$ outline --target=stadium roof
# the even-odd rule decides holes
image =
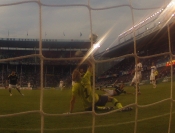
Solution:
[[[123,55],[125,54],[129,54],[134,53],[134,38],[132,37],[133,35],[134,30],[135,30],[135,34],[134,34],[136,37],[137,51],[143,51],[147,50],[149,51],[151,47],[155,47],[155,46],[160,48],[160,45],[167,44],[168,42],[168,35],[167,30],[168,30],[166,26],[169,25],[171,25],[171,36],[174,35],[174,19],[175,15],[174,10],[174,5],[175,5],[174,1],[171,1],[170,3],[165,6],[165,7],[154,13],[150,16],[144,20],[136,24],[126,31],[125,31],[118,36],[119,40],[117,45],[111,48],[107,48],[106,50],[101,53],[94,55],[97,57],[106,57],[110,58]],[[142,31],[142,33],[139,33],[139,29],[143,29],[142,28],[146,31]],[[127,35],[128,36],[130,36],[130,39],[126,40]],[[120,40],[123,39],[123,41],[121,44]],[[149,26],[149,25],[153,28],[148,28]],[[173,41],[171,38],[171,42]]]
[[[146,52],[149,51],[153,51],[156,49],[162,49],[162,52],[166,52],[170,49],[169,48],[168,42],[169,44],[168,35],[168,30],[167,26],[165,26],[161,29],[159,29],[155,31],[148,34],[146,32],[139,34],[141,35],[136,36],[136,48],[137,52],[141,52],[142,51]],[[121,56],[126,54],[130,54],[134,53],[134,41],[132,37],[131,39],[124,42],[105,51],[101,53],[96,55],[96,57],[104,57],[109,58]],[[170,26],[170,38],[171,38],[170,42],[173,44],[175,41],[173,36],[175,36],[175,23],[171,23]],[[151,28],[150,30],[152,30]],[[148,30],[147,32],[149,32]]]

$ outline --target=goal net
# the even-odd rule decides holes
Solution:
[[[0,121],[2,121],[0,127],[0,132],[29,133],[56,133],[61,132],[98,133],[100,132],[105,133],[109,132],[146,133],[151,132],[158,133],[162,132],[175,133],[175,114],[174,99],[175,94],[174,87],[174,62],[175,42],[174,38],[175,34],[175,17],[175,0],[157,0],[151,1],[139,0],[124,0],[120,1],[112,0],[105,1],[101,0],[12,0],[0,0],[0,7],[1,24],[0,33],[0,63],[4,70],[0,72],[2,84],[5,78],[3,73],[9,69],[14,69],[9,67],[15,65],[15,70],[23,72],[24,78],[29,72],[32,79],[32,84],[36,85],[38,89],[29,92],[25,89],[26,95],[22,98],[15,95],[7,98],[6,94],[7,90],[0,89],[0,95],[2,95],[0,102]],[[106,112],[95,111],[93,107],[92,111],[86,111],[85,112],[80,99],[76,99],[76,103],[73,113],[67,114],[69,110],[71,95],[71,73],[79,62],[91,56],[94,60],[92,61],[93,67],[93,74],[92,78],[93,92],[102,95],[107,95],[103,90],[106,89],[115,91],[115,83],[118,85],[124,83],[125,94],[112,95],[125,107],[133,107],[133,111],[121,112],[117,109]],[[61,79],[68,84],[69,88],[62,91],[55,89],[44,89],[47,88],[58,88]],[[156,66],[156,79],[150,80],[150,75],[152,72],[152,66]],[[138,73],[142,73],[141,80],[134,82],[137,84],[132,86],[134,74],[138,79]],[[85,53],[84,57],[74,57],[77,50],[83,51]],[[97,41],[93,44],[93,39],[89,40],[89,35],[96,35]],[[143,65],[140,68],[136,67],[139,62]],[[53,72],[50,74],[46,73],[46,70]],[[25,65],[22,71],[20,65]],[[61,73],[62,77],[60,78],[57,73]],[[36,75],[36,80],[34,79],[32,74]],[[110,102],[105,106],[112,106]],[[87,43],[91,45],[87,49]],[[31,80],[28,76],[25,79]],[[28,82],[24,80],[25,84]],[[46,63],[48,68],[46,69]],[[52,66],[50,70],[49,66]]]

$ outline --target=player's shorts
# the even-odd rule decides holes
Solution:
[[[72,81],[72,87],[75,83],[75,81]]]
[[[60,84],[59,87],[62,88],[63,86],[63,84]]]
[[[98,106],[105,106],[108,101],[108,96],[104,95],[98,95],[99,97],[99,99],[96,103],[94,108],[95,108],[96,111],[97,107]],[[88,107],[90,108],[86,108],[85,111],[92,111],[92,107]]]
[[[155,80],[155,75],[152,73],[151,72],[150,79],[151,80]]]
[[[18,87],[20,86],[16,85],[9,84],[9,88],[20,88]]]
[[[113,96],[114,94],[114,90],[106,89],[103,90],[107,93],[107,95]]]
[[[136,77],[136,74],[135,74],[132,80],[133,83],[140,83],[141,81],[142,75],[140,74],[139,73]]]
[[[108,96],[103,95],[99,95],[99,99],[96,103],[95,106],[105,106],[108,101]]]

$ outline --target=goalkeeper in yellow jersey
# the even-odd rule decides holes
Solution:
[[[81,75],[81,74],[78,69],[75,69],[73,72],[72,76],[72,80],[75,82],[73,86],[72,87],[72,97],[70,103],[70,113],[73,112],[75,102],[77,97],[80,97],[81,100],[85,109],[85,111],[92,111],[93,95],[91,84],[91,80],[90,79],[92,75],[92,68],[90,63],[89,62],[89,66],[86,72],[82,78]],[[123,108],[122,104],[116,99],[112,97],[104,95],[99,95],[95,93],[94,96],[95,105],[94,103],[95,110],[110,110],[115,108],[120,109],[122,110],[120,111],[128,111],[133,109],[131,107]],[[114,106],[115,107],[105,107],[105,104],[108,102],[112,102]]]

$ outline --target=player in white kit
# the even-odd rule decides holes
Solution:
[[[142,64],[138,58],[137,61],[137,65],[135,65],[135,69],[134,70],[135,74],[132,80],[131,85],[132,87],[133,85],[136,89],[136,86],[138,86],[138,94],[141,94],[139,84],[141,80],[142,76],[142,72],[141,74],[142,68]]]
[[[156,88],[156,81],[155,76],[156,78],[156,73],[157,69],[153,61],[152,63],[151,70],[150,79],[150,83],[153,84],[153,88]]]
[[[62,90],[63,90],[63,84],[64,84],[63,80],[60,80],[59,88]]]

